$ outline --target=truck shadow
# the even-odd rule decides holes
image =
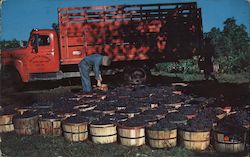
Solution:
[[[144,85],[151,86],[168,85],[169,85],[174,82],[182,82],[184,81],[180,78],[176,77],[157,76],[155,76],[151,75],[149,79]],[[119,75],[115,76],[108,76],[104,77],[104,83],[106,83],[111,86],[118,86],[129,85],[129,83],[125,81],[124,82],[123,76]]]

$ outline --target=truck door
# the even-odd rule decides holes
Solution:
[[[55,47],[58,45],[54,43],[54,38],[53,34],[33,34],[31,38],[31,45],[32,47],[31,52],[28,58],[28,63],[29,73],[38,73],[53,72],[57,72],[59,69],[59,56],[58,52],[55,52],[59,50]]]

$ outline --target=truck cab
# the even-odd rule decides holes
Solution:
[[[58,72],[59,70],[59,53],[58,38],[57,34],[55,30],[43,29],[41,30],[33,29],[30,34],[30,37],[27,46],[22,48],[14,49],[3,50],[2,53],[2,58],[3,69],[5,69],[9,71],[13,71],[18,72],[21,78],[22,82],[28,82],[32,80],[32,76],[37,74],[38,73],[51,73]]]

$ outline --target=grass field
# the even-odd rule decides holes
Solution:
[[[223,83],[227,82],[228,83],[250,83],[250,73],[239,73],[237,74],[217,74],[215,75],[219,82]],[[168,73],[161,71],[163,72],[153,72],[152,71],[153,75],[159,76],[176,77],[177,77],[183,80],[183,81],[187,81],[187,82],[191,81],[204,80],[204,75],[202,74],[192,74],[174,73]]]
[[[193,152],[180,147],[176,147],[171,149],[153,149],[146,145],[138,147],[129,147],[121,145],[117,143],[109,144],[94,144],[88,140],[84,142],[74,143],[70,143],[65,141],[63,137],[45,137],[40,135],[28,136],[18,136],[14,133],[8,133],[1,136],[2,138],[1,149],[5,157],[201,157],[228,157],[229,154],[220,154],[215,152],[210,146],[208,150],[201,152]],[[233,154],[229,155],[231,157],[238,157],[242,156],[247,157],[247,153],[242,154]]]
[[[145,145],[140,147],[127,147],[116,143],[112,144],[94,144],[90,141],[83,142],[79,143],[69,143],[64,140],[63,137],[44,137],[39,135],[31,136],[25,136],[21,137],[16,135],[13,133],[11,134],[6,134],[2,136],[2,152],[8,156],[13,157],[154,157],[152,156],[159,157],[175,156],[178,157],[189,157],[193,155],[193,152],[181,148],[177,148],[169,150],[165,149],[159,150],[154,150],[149,147]]]

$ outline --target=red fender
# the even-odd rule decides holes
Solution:
[[[21,60],[15,60],[15,63],[14,63],[17,70],[23,82],[28,82],[30,77],[28,71],[27,73],[27,69],[26,71],[23,63]]]

